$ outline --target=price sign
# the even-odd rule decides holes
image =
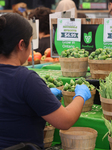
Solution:
[[[73,19],[73,20],[69,18],[58,18],[57,31],[57,40],[60,41],[80,41],[81,39],[81,19]]]
[[[112,19],[110,18],[105,18],[104,21],[104,37],[103,38],[104,42],[112,42]]]

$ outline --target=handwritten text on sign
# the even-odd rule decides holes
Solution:
[[[72,20],[69,18],[58,18],[57,33],[57,40],[60,41],[80,41],[81,39],[81,19],[76,19]]]

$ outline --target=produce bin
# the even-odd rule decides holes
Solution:
[[[94,60],[88,59],[88,61],[90,69],[91,77],[94,79],[101,79],[99,78],[104,79],[106,78],[104,77],[107,77],[112,70],[112,60]]]
[[[65,150],[83,150],[85,149],[90,150],[94,150],[96,141],[97,133],[97,131],[91,128],[85,127],[72,127],[67,130],[61,130],[59,131],[62,143],[62,148]]]
[[[86,76],[87,69],[88,65],[88,57],[80,58],[65,58],[59,57],[59,59],[61,67],[62,75],[66,77],[79,77],[84,76],[82,77]]]
[[[82,112],[79,118],[75,124],[74,123],[73,127],[89,127],[95,129],[98,133],[98,135],[96,139],[96,147],[95,147],[96,149],[95,150],[99,149],[106,150],[104,149],[109,150],[109,144],[108,137],[106,137],[103,141],[102,138],[104,137],[105,133],[109,132],[108,131],[107,127],[106,127],[103,119],[102,118],[103,113],[102,111],[102,107],[99,105],[95,105],[95,103],[92,107],[92,110],[88,112]],[[58,142],[58,143],[60,142],[61,144],[61,140],[59,134],[59,130],[57,129],[55,129],[53,142]],[[63,103],[63,99],[62,102],[63,106],[64,105]]]
[[[101,96],[100,94],[100,99],[103,112],[104,117],[108,120],[112,120],[112,99],[109,99],[101,97]]]
[[[83,107],[82,112],[87,112],[91,110],[92,108],[93,103],[94,105],[94,99],[96,91],[96,90],[95,88],[92,92],[91,90],[91,98],[85,102],[85,105]],[[73,97],[75,96],[75,92],[70,92],[62,90],[62,92],[64,100],[64,105],[67,106],[69,104],[73,101]]]

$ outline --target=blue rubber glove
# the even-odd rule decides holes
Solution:
[[[73,99],[77,96],[81,96],[84,100],[84,105],[86,101],[91,98],[91,93],[88,87],[84,84],[80,85],[76,85],[75,90],[75,97],[74,95]]]
[[[51,91],[60,101],[62,96],[62,91],[56,88],[50,88]]]

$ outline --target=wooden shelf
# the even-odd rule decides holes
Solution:
[[[106,10],[77,10],[77,13],[108,13],[110,11]],[[0,10],[0,13],[5,13],[12,12],[12,9],[8,10]],[[30,12],[32,10],[30,9],[27,11]],[[55,12],[53,9],[52,12]]]
[[[77,13],[108,13],[110,11],[106,10],[77,10]]]

